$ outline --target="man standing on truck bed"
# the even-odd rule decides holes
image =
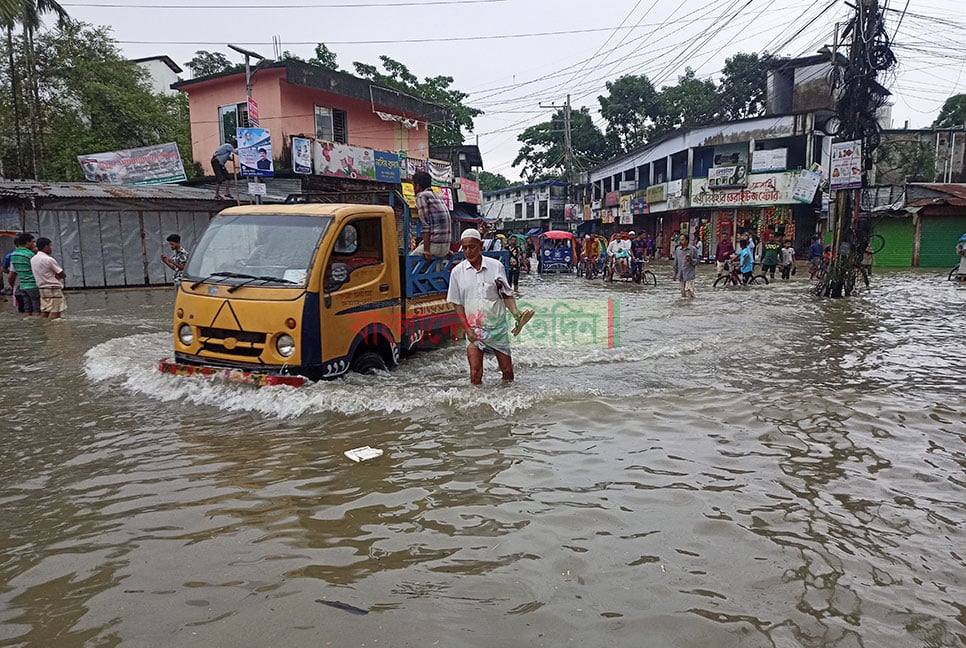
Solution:
[[[506,315],[509,310],[517,322],[512,334],[516,335],[533,314],[533,310],[519,311],[502,264],[499,260],[482,255],[482,237],[477,229],[467,229],[462,232],[461,247],[466,259],[454,267],[450,279],[447,300],[454,304],[456,313],[465,331],[469,344],[467,348],[471,384],[481,384],[483,372],[483,358],[485,353],[490,352],[496,356],[504,381],[511,381],[515,378],[510,353],[510,335]]]
[[[432,190],[432,183],[431,176],[426,172],[415,172],[412,179],[414,188],[416,207],[421,228],[422,243],[413,251],[414,255],[422,255],[427,262],[434,258],[440,261],[448,257],[450,253],[450,247],[452,234],[450,213],[439,197]]]

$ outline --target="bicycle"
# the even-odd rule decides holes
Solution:
[[[959,265],[955,265],[949,272],[947,278],[950,281],[966,281],[966,278],[959,276]]]
[[[722,273],[714,280],[713,287],[717,288],[738,285],[745,285],[744,278],[736,259],[726,261]],[[765,274],[753,275],[748,280],[747,285],[768,285],[769,281]]]
[[[591,259],[587,257],[581,258],[578,274],[579,275],[591,280],[595,279],[598,274],[598,265],[596,259]]]

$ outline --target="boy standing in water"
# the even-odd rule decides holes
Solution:
[[[795,252],[791,240],[786,240],[781,252],[781,276],[783,280],[788,280],[794,268],[795,260]]]

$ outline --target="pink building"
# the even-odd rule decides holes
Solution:
[[[257,66],[252,72],[252,95],[258,106],[260,127],[270,129],[273,153],[277,166],[291,168],[291,136],[301,136],[392,152],[405,151],[409,157],[426,159],[429,155],[428,122],[445,122],[449,117],[445,108],[351,75],[296,61],[281,61]],[[246,101],[245,74],[243,70],[197,78],[172,84],[171,88],[187,93],[189,101],[193,159],[200,164],[205,174],[212,174],[210,160],[212,152],[225,141],[234,143],[235,128],[249,126]]]

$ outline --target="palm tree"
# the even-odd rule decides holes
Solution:
[[[6,28],[10,71],[17,145],[17,166],[20,166],[21,147],[20,122],[20,85],[14,60],[13,43],[13,29],[16,22],[21,23],[23,34],[23,79],[26,92],[25,102],[30,119],[30,129],[31,151],[34,178],[39,179],[43,176],[43,133],[39,85],[36,73],[36,64],[34,52],[34,34],[41,24],[42,17],[47,14],[55,14],[59,22],[69,19],[66,10],[55,0],[0,0],[0,19]]]

